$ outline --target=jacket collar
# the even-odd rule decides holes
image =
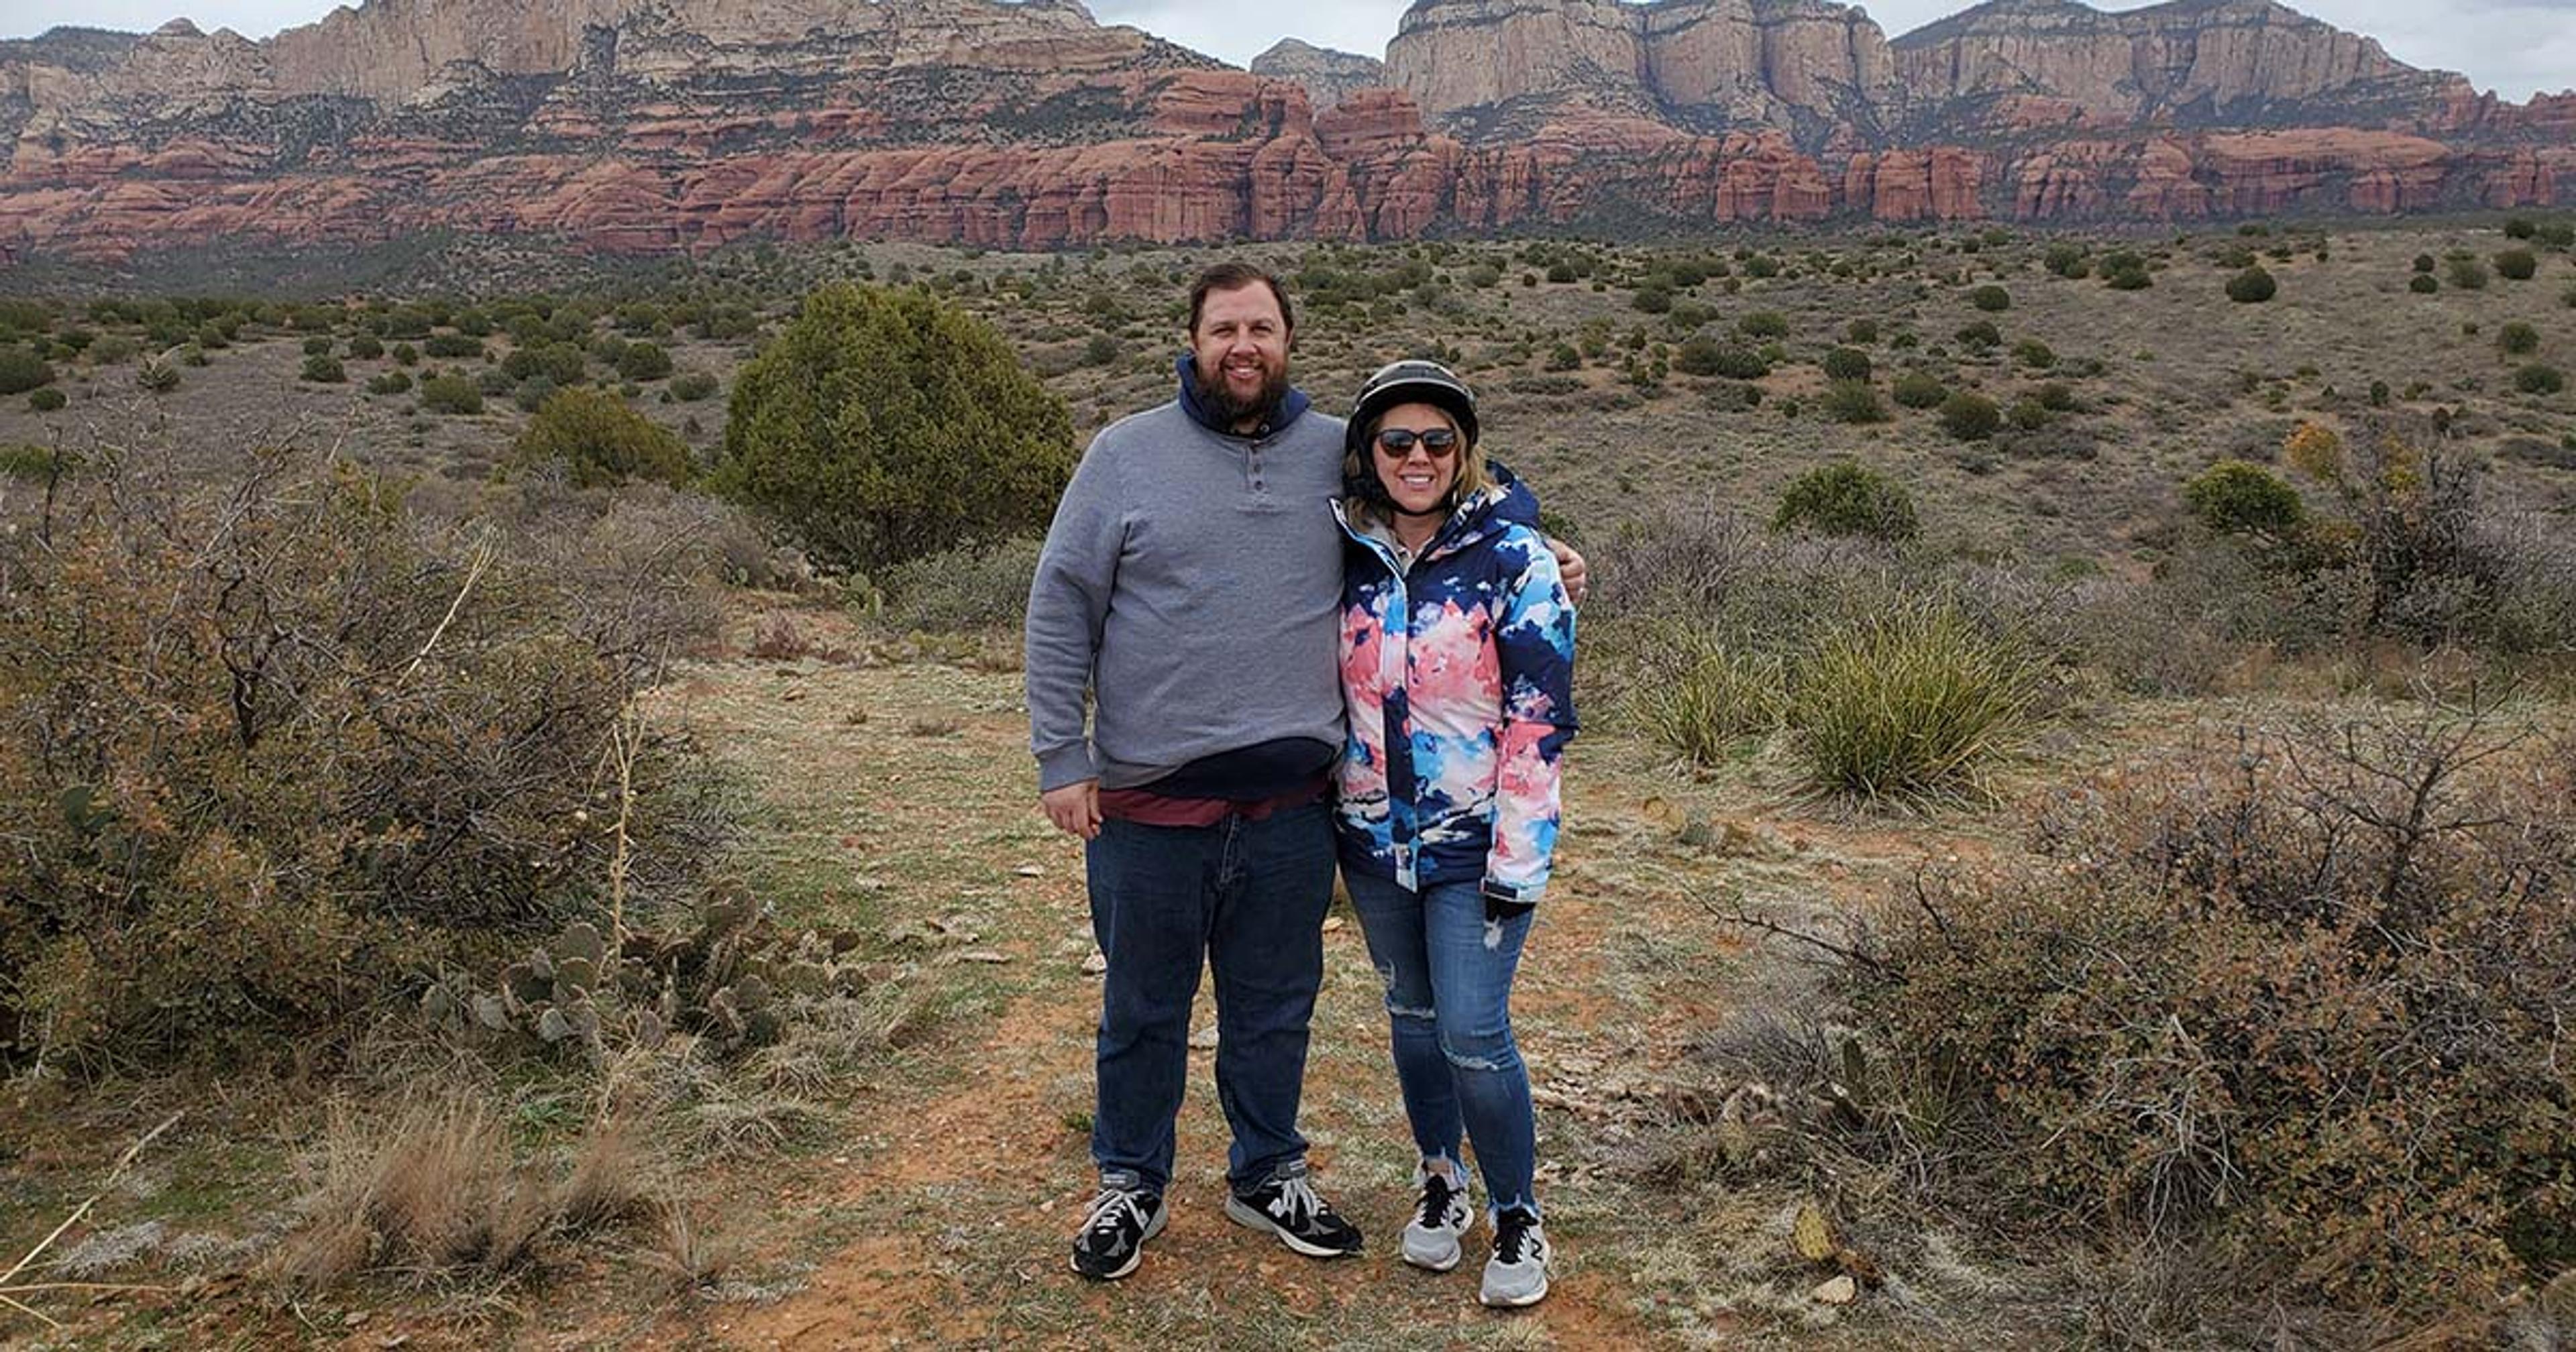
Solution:
[[[1240,437],[1230,425],[1218,421],[1212,412],[1201,405],[1197,396],[1197,370],[1194,353],[1184,352],[1177,359],[1175,365],[1178,382],[1178,401],[1185,414],[1198,424],[1223,436]],[[1291,385],[1271,415],[1252,435],[1267,436],[1285,430],[1309,409],[1311,401],[1302,390]]]

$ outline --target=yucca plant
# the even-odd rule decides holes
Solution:
[[[1909,599],[1884,612],[1828,628],[1797,662],[1785,716],[1809,773],[1819,788],[1865,799],[1939,800],[1981,797],[1980,770],[2016,742],[2042,686],[2043,665],[2017,643],[1982,629],[1947,599]]]
[[[1787,704],[1787,665],[1778,654],[1757,651],[1740,645],[1732,647],[1704,631],[1675,635],[1675,663],[1670,678],[1641,692],[1641,715],[1651,735],[1700,764],[1722,762],[1742,739],[1767,733],[1779,727]]]

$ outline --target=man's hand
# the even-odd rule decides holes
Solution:
[[[1563,541],[1550,538],[1546,541],[1559,566],[1561,579],[1570,600],[1579,605],[1584,599],[1588,586],[1588,566],[1583,556]]]
[[[1086,841],[1096,838],[1100,831],[1101,817],[1098,800],[1098,781],[1093,779],[1063,786],[1041,794],[1041,800],[1045,813],[1053,825]]]

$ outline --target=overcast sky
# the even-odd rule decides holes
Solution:
[[[2416,65],[2464,72],[2479,86],[2518,100],[2536,91],[2576,88],[2576,0],[2300,0],[2293,7],[2333,24],[2377,37],[2395,58]],[[1320,45],[1378,56],[1394,31],[1404,0],[1307,0],[1291,27],[1283,27],[1283,7],[1269,0],[1087,0],[1103,23],[1126,23],[1240,65],[1281,37],[1295,36]],[[256,38],[318,17],[330,8],[323,0],[92,0],[80,9],[79,23],[145,31],[180,13],[209,30],[222,25]],[[1865,7],[1892,37],[1968,6],[1958,0],[1885,0]],[[65,0],[0,0],[0,37],[31,35],[65,19]],[[2140,8],[2125,0],[2097,0],[2098,8]]]

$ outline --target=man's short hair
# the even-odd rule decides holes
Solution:
[[[1191,289],[1188,332],[1194,336],[1201,318],[1205,299],[1210,292],[1238,290],[1256,284],[1267,285],[1279,306],[1283,329],[1292,333],[1294,328],[1293,310],[1283,284],[1273,275],[1255,266],[1240,262],[1226,262],[1209,267],[1198,276]]]

